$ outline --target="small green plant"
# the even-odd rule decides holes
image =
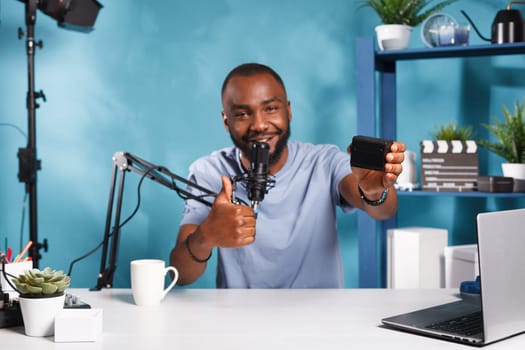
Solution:
[[[57,271],[47,267],[42,270],[35,269],[28,270],[21,274],[17,277],[12,279],[12,281],[21,295],[32,296],[39,296],[48,297],[62,294],[70,284],[70,277],[64,274],[63,271]]]
[[[456,123],[450,122],[449,124],[439,127],[434,134],[435,140],[445,140],[449,141],[454,140],[459,140],[464,141],[472,139],[473,132],[471,126],[458,127]]]
[[[479,140],[478,142],[481,146],[498,155],[510,163],[525,163],[525,98],[521,106],[517,100],[514,104],[514,111],[512,114],[505,105],[502,106],[504,121],[493,118],[493,124],[482,124],[497,140],[497,142],[486,140]]]
[[[424,9],[434,1],[432,0],[362,0],[362,7],[367,6],[373,8],[380,18],[383,24],[402,24],[413,27],[417,26],[419,24],[432,14],[438,12],[447,6],[458,0],[447,0],[441,1],[425,10]]]

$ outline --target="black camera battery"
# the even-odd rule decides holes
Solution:
[[[350,160],[351,167],[357,167],[380,171],[384,171],[384,166],[386,162],[386,154],[389,153],[393,141],[391,140],[359,135],[352,138]]]

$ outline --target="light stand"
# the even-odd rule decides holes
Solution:
[[[34,62],[35,46],[40,48],[44,47],[42,41],[35,42],[34,31],[37,9],[41,10],[47,15],[57,20],[59,27],[80,31],[90,31],[96,19],[98,12],[102,6],[95,0],[18,0],[25,3],[26,47],[28,62],[28,92],[26,100],[26,104],[28,111],[28,143],[26,148],[20,148],[17,155],[19,160],[19,170],[18,177],[19,181],[25,183],[26,192],[29,196],[29,221],[30,239],[33,243],[29,251],[29,255],[32,259],[34,267],[38,269],[40,256],[39,251],[42,247],[47,252],[47,239],[42,243],[38,242],[37,207],[37,171],[41,169],[41,161],[37,159],[36,138],[36,109],[38,108],[37,99],[42,98],[45,102],[46,98],[42,90],[35,92]],[[19,40],[24,36],[24,32],[19,27],[18,32]]]
[[[18,152],[19,164],[19,172],[18,177],[20,182],[24,182],[26,191],[29,195],[29,221],[30,239],[33,243],[29,251],[29,256],[31,256],[33,261],[34,267],[38,269],[38,262],[40,258],[39,249],[42,248],[47,252],[47,239],[42,243],[38,242],[37,233],[37,171],[41,169],[41,162],[37,159],[36,140],[36,109],[40,106],[35,102],[39,97],[46,101],[43,91],[35,92],[34,69],[34,64],[35,46],[42,48],[42,41],[35,43],[34,34],[34,27],[36,20],[36,15],[38,0],[30,0],[26,2],[25,10],[26,34],[26,47],[28,62],[28,92],[26,101],[28,112],[28,144],[26,148],[20,148]],[[19,38],[24,35],[20,28],[18,32]]]
[[[213,203],[203,198],[208,197],[215,197],[217,194],[186,179],[174,174],[164,167],[152,164],[138,157],[126,152],[116,152],[113,157],[113,168],[107,212],[102,251],[101,263],[96,287],[90,290],[99,290],[104,287],[111,288],[113,283],[113,278],[116,267],[116,263],[119,243],[119,238],[121,225],[120,220],[125,176],[127,171],[132,171],[142,176],[150,179],[177,192],[182,198],[196,200],[210,207]],[[202,195],[198,196],[178,186],[176,180],[200,191]],[[119,181],[115,211],[114,224],[111,224],[112,220],[117,178],[119,176]],[[108,257],[108,248],[109,250],[109,261],[107,261]]]

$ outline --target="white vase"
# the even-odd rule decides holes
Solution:
[[[56,314],[63,309],[65,296],[63,295],[52,297],[33,298],[20,296],[19,299],[22,316],[26,335],[36,337],[41,336],[50,336],[54,334],[54,322]]]
[[[393,50],[404,49],[408,48],[410,37],[412,31],[412,27],[406,25],[394,24],[387,24],[385,25],[380,25],[375,27],[377,42],[380,50]]]
[[[403,191],[411,191],[418,187],[417,179],[417,175],[416,160],[417,156],[415,152],[410,150],[406,150],[404,154],[404,160],[402,163],[402,172],[398,177],[395,186],[396,189]]]
[[[503,163],[501,164],[502,168],[503,176],[521,180],[525,180],[525,163]]]

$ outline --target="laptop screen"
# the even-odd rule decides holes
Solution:
[[[525,209],[519,209],[477,214],[479,260],[481,280],[482,305],[484,324],[485,343],[490,342],[521,332],[525,331]]]

